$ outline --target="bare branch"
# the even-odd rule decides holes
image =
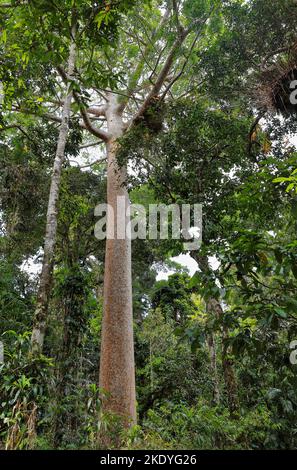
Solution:
[[[155,50],[155,45],[154,40],[159,32],[163,27],[167,20],[169,16],[169,7],[165,12],[160,23],[158,27],[154,29],[149,39],[149,43],[143,52],[141,51],[142,58],[137,65],[135,69],[130,78],[127,89],[127,99],[123,100],[120,107],[120,110],[123,111],[129,100],[133,95],[138,84],[138,82],[144,66],[144,63],[146,63],[146,60],[144,60],[153,47]]]
[[[198,32],[192,45],[192,48],[194,48],[198,38],[202,31],[204,26],[218,5],[214,5],[211,9],[209,13],[202,19],[195,20],[186,30],[182,28],[179,35],[176,39],[171,49],[155,83],[151,90],[147,96],[143,104],[134,117],[131,122],[130,125],[134,124],[143,117],[143,115],[149,106],[153,98],[158,95],[170,71],[174,61],[175,56],[180,47],[186,38],[191,32],[193,28],[196,24],[200,24],[200,28]],[[182,74],[187,62],[186,60],[183,68],[181,72],[178,76],[173,79],[173,83],[171,84],[166,92],[170,91],[171,87],[180,76]]]
[[[97,106],[93,106],[87,109],[87,110],[89,114],[92,114],[96,116],[96,117],[105,116],[106,114],[106,108],[105,106],[95,107]]]
[[[76,98],[74,93],[74,97],[77,102],[81,107],[80,106],[80,111],[84,124],[85,128],[92,134],[97,137],[106,142],[110,139],[110,134],[105,131],[96,127],[93,126],[87,112],[83,106],[81,106],[81,103],[77,94],[76,92],[77,97]]]
[[[99,138],[105,142],[106,142],[110,139],[110,135],[105,131],[96,127],[93,126],[91,121],[88,115],[88,113],[78,93],[74,89],[73,93],[73,96],[76,102],[79,106],[81,115],[83,120],[84,126],[90,133]],[[67,80],[67,75],[63,68],[60,66],[58,66],[57,69],[63,81]]]
[[[97,146],[103,143],[102,142],[101,140],[99,141],[94,142],[81,145],[79,148],[81,150],[92,147]]]
[[[192,52],[196,44],[199,37],[200,33],[198,33],[193,41],[188,54],[179,73],[172,79],[166,88],[163,94],[162,95],[161,99],[164,100],[168,92],[172,87],[177,80],[182,76],[185,70]]]
[[[158,95],[171,68],[174,61],[175,56],[178,50],[185,39],[188,33],[184,31],[182,35],[177,38],[174,43],[160,72],[154,85],[144,101],[141,107],[132,120],[132,123],[135,123],[138,119],[142,118],[143,115],[149,106],[151,102],[152,98]]]
[[[97,164],[98,164],[102,163],[107,162],[107,157],[103,157],[105,158],[99,159],[89,164],[83,165],[84,166],[79,166],[80,169],[82,169],[90,167],[90,168]]]
[[[96,165],[97,164],[103,163],[107,161],[107,157],[103,157],[105,158],[99,159],[91,163],[84,165],[80,165],[74,160],[72,160],[68,159],[68,162],[71,163],[75,163],[77,167],[77,168],[81,169],[90,168]]]
[[[152,79],[156,72],[156,70],[159,64],[164,51],[166,49],[167,45],[167,42],[161,50],[157,58],[155,65],[149,78],[150,81],[152,81]]]

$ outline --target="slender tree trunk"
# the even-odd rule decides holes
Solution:
[[[238,389],[237,382],[234,370],[232,357],[230,357],[229,350],[227,343],[227,340],[229,336],[228,328],[224,326],[222,335],[223,339],[222,356],[222,364],[223,368],[225,385],[226,385],[228,403],[228,407],[231,415],[234,416],[238,413],[239,409]]]
[[[217,368],[217,364],[216,345],[214,335],[213,333],[209,333],[207,340],[209,349],[210,360],[211,370],[212,368],[213,386],[213,399],[215,404],[219,404],[220,402],[220,397],[219,382]]]
[[[86,295],[85,280],[78,265],[74,265],[73,268],[69,267],[67,275],[64,281],[65,283],[61,291],[61,296],[58,306],[63,316],[63,333],[57,357],[57,372],[56,379],[55,396],[57,411],[54,422],[53,431],[53,435],[55,448],[61,445],[64,439],[67,444],[76,434],[79,423],[79,417],[77,413],[79,396],[75,397],[75,391],[81,383],[82,376],[79,367],[83,338],[86,328],[86,319],[84,313]]]
[[[225,325],[223,325],[222,330],[222,340],[223,344],[222,349],[222,365],[225,385],[227,394],[228,406],[231,415],[235,415],[238,411],[239,407],[238,390],[236,378],[233,366],[233,362],[229,354],[229,349],[227,343],[228,335],[228,327]],[[212,298],[207,301],[207,311],[210,313],[215,314],[217,318],[221,318],[223,314],[223,311],[219,301],[214,298]],[[206,256],[202,256],[195,252],[192,252],[192,256],[198,263],[199,267],[203,272],[207,272],[209,268],[208,261]]]
[[[126,178],[126,168],[118,166],[116,158],[117,148],[117,139],[123,135],[123,122],[121,112],[115,94],[109,93],[108,97],[109,101],[106,112],[108,130],[112,137],[107,144],[108,163],[107,178],[107,202],[112,207],[114,215],[108,212],[107,217],[107,231],[114,225],[114,239],[106,239],[106,251],[104,281],[104,308],[100,363],[100,387],[109,394],[103,404],[104,410],[115,414],[124,418],[125,426],[136,423],[135,373],[134,368],[134,351],[132,299],[131,262],[131,239],[124,233],[121,238],[117,232],[119,226],[117,218],[123,216],[123,212],[117,210],[117,201],[119,196],[129,206],[128,192],[125,186]],[[124,215],[125,225],[129,222],[129,216]]]
[[[233,366],[233,361],[229,353],[229,349],[227,341],[229,336],[228,327],[223,324],[222,331],[222,365],[226,390],[227,393],[228,407],[231,415],[235,415],[239,409],[238,390],[236,378]],[[223,316],[223,311],[221,306],[217,299],[211,299],[208,303],[212,313],[215,313],[218,319]]]
[[[43,348],[44,338],[47,321],[49,298],[51,290],[54,255],[57,227],[58,205],[61,175],[63,162],[65,157],[65,148],[67,140],[69,128],[69,123],[71,110],[72,92],[70,88],[70,84],[73,77],[75,64],[76,48],[74,37],[75,37],[75,26],[72,29],[72,36],[69,54],[68,65],[67,71],[69,83],[67,87],[67,94],[64,103],[55,159],[54,163],[50,189],[47,213],[43,260],[36,305],[31,342],[31,346],[32,352],[41,352]]]

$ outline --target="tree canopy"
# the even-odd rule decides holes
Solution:
[[[64,0],[11,0],[0,4],[0,340],[4,347],[4,362],[0,364],[0,449],[296,449],[297,251],[296,229],[297,201],[296,105],[290,101],[291,83],[297,79],[296,6],[295,0],[144,0]],[[130,209],[131,203],[148,211],[152,205],[176,206],[202,204],[202,246],[195,250],[185,249],[186,236],[149,239],[149,226],[144,227],[145,236],[132,241],[125,231],[125,236],[101,241],[94,236],[99,204],[108,203],[112,210],[106,210],[106,230],[120,225],[119,197]],[[124,212],[125,230],[133,216]],[[170,234],[174,219],[169,219]],[[180,260],[186,255],[186,267]]]

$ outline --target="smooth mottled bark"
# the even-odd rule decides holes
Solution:
[[[71,81],[73,78],[75,64],[76,48],[74,37],[75,37],[75,26],[72,29],[72,37],[69,54],[67,74],[68,80],[67,92],[63,107],[62,118],[59,134],[56,153],[52,173],[46,221],[46,230],[44,244],[44,252],[38,292],[31,341],[31,346],[32,352],[41,352],[43,348],[44,338],[47,322],[49,298],[51,290],[53,265],[57,227],[58,205],[62,167],[65,156],[65,150],[68,134],[71,109],[72,93],[70,86]]]
[[[104,313],[103,317],[100,364],[100,387],[108,393],[108,398],[103,402],[104,410],[123,417],[125,424],[136,424],[135,373],[134,364],[133,316],[132,311],[131,243],[131,239],[124,232],[119,236],[118,230],[119,226],[117,219],[124,215],[117,211],[117,201],[120,196],[128,208],[129,204],[128,192],[125,186],[126,178],[126,168],[118,166],[116,157],[118,145],[116,140],[122,136],[124,127],[120,108],[116,96],[110,92],[108,96],[108,102],[106,112],[108,131],[112,136],[107,143],[108,164],[107,177],[107,202],[113,209],[113,214],[107,213],[107,231],[114,225],[114,239],[107,239],[106,244],[105,272],[104,277]],[[129,214],[123,216],[126,226],[129,221]]]
[[[192,28],[186,30],[181,29],[159,71],[150,90],[135,114],[125,126],[123,119],[123,113],[128,102],[137,88],[146,61],[143,57],[131,77],[125,97],[119,100],[117,93],[107,92],[107,103],[103,111],[107,125],[107,132],[95,131],[86,113],[83,117],[86,128],[106,142],[108,159],[107,180],[107,202],[113,209],[113,214],[107,213],[107,233],[113,224],[115,234],[114,239],[107,239],[106,248],[104,283],[104,313],[103,317],[100,365],[100,387],[109,393],[104,403],[104,410],[122,416],[127,425],[136,423],[136,409],[133,326],[131,259],[131,238],[122,234],[119,238],[117,218],[122,214],[117,214],[117,201],[120,196],[126,203],[127,208],[129,204],[128,192],[125,186],[126,178],[126,168],[118,166],[116,158],[119,138],[128,130],[142,121],[154,98],[159,95],[174,65],[179,50]],[[164,99],[172,84],[180,77],[181,71],[162,93],[161,99]],[[164,21],[169,17],[166,11],[160,25],[163,27]],[[126,214],[125,219],[126,227],[130,218]],[[146,52],[150,52],[150,45]]]

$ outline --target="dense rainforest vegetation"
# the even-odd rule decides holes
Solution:
[[[0,355],[0,449],[297,449],[297,222],[297,116],[292,83],[297,79],[296,0],[11,0],[0,4]],[[107,229],[119,227],[118,198],[148,208],[153,204],[203,205],[202,244],[198,250],[186,250],[184,238],[151,239],[144,235],[132,241],[126,236],[99,240],[93,233],[99,217],[98,204],[108,203],[117,216],[115,223],[107,210]],[[175,259],[186,254],[187,266]],[[189,271],[191,258],[197,272]],[[129,214],[124,214],[125,225],[130,223]]]

